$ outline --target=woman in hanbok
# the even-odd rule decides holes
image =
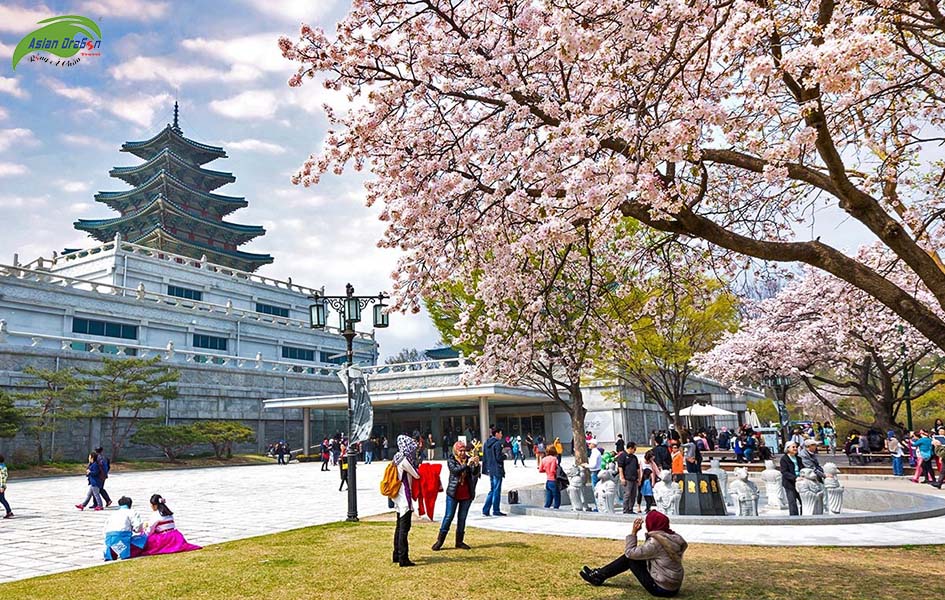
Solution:
[[[156,494],[151,496],[150,501],[151,507],[154,512],[149,528],[147,540],[144,549],[140,552],[142,556],[182,552],[201,549],[202,547],[188,543],[184,537],[176,528],[172,511],[167,506],[165,500],[162,496]]]

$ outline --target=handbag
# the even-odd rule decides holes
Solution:
[[[509,490],[507,496],[508,504],[512,505],[513,504],[519,504],[519,494],[517,490]]]
[[[567,475],[562,468],[560,462],[556,466],[555,479],[558,489],[562,490],[566,489],[569,485],[569,479]]]

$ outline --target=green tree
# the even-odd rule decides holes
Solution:
[[[191,425],[167,425],[147,423],[137,429],[129,440],[135,444],[149,446],[159,449],[169,460],[176,461],[185,450],[203,441],[203,436]]]
[[[624,314],[637,314],[642,306],[646,307],[645,315],[632,326],[632,334],[605,346],[605,353],[597,365],[596,374],[601,378],[613,377],[643,391],[647,400],[655,401],[670,422],[681,426],[679,414],[688,381],[695,371],[693,356],[712,349],[724,332],[735,330],[739,319],[739,300],[716,280],[703,276],[693,276],[674,273],[666,259],[664,267],[653,279],[621,299],[614,318],[620,320]]]
[[[88,415],[82,409],[86,396],[86,384],[73,369],[50,370],[27,367],[22,372],[30,377],[24,386],[33,389],[11,392],[9,396],[24,407],[21,413],[24,419],[25,430],[34,440],[37,463],[42,464],[45,460],[44,437],[56,429],[58,420],[78,418]]]
[[[416,348],[402,348],[399,352],[386,358],[384,362],[387,364],[396,364],[418,362],[427,360],[426,355],[420,350]]]
[[[16,435],[22,424],[24,416],[22,411],[16,407],[15,403],[12,396],[4,391],[0,390],[0,438],[10,438]]]
[[[755,411],[760,422],[765,425],[771,422],[775,423],[779,423],[779,417],[776,406],[771,399],[765,398],[765,399],[753,400],[747,401],[747,408]]]
[[[126,440],[141,417],[142,411],[158,407],[161,400],[169,400],[178,397],[178,390],[173,384],[179,380],[180,374],[177,370],[160,364],[162,358],[158,356],[149,359],[103,357],[103,363],[97,368],[79,371],[90,378],[89,383],[98,390],[90,398],[91,413],[109,418],[109,426],[112,460],[117,461]]]
[[[235,443],[250,443],[255,441],[255,431],[239,422],[223,421],[205,421],[194,424],[194,429],[200,437],[200,441],[212,445],[216,458],[232,458],[232,448]]]

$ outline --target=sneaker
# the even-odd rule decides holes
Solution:
[[[109,500],[106,504],[106,508],[110,507],[112,504],[111,500],[110,502]]]
[[[80,510],[84,510],[85,508],[85,506],[81,504],[78,504],[74,507]]]
[[[494,511],[493,516],[507,516],[507,513],[497,512],[495,512]]]
[[[96,506],[91,510],[96,511],[102,511],[103,509],[103,507],[101,506]]]
[[[2,518],[7,519],[15,517],[13,516],[15,515],[11,512],[9,512]]]

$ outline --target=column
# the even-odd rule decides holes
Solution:
[[[488,398],[483,396],[484,397],[479,397],[479,411],[480,433],[480,439],[483,443],[489,438],[489,428],[490,424],[489,417]]]
[[[311,445],[311,427],[310,408],[302,408],[303,432],[303,453],[307,455],[310,453]]]

